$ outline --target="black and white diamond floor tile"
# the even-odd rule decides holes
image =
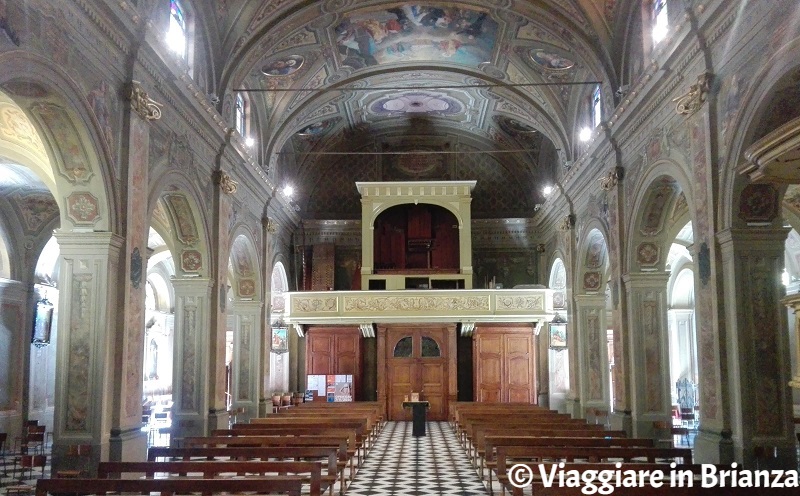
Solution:
[[[370,496],[409,495],[426,496],[430,495],[449,496],[484,496],[488,494],[484,486],[449,426],[446,422],[427,422],[427,435],[423,437],[412,437],[412,422],[389,422],[382,431],[378,440],[347,490],[348,496]]]

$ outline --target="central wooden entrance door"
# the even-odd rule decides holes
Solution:
[[[387,412],[389,420],[408,420],[408,412],[403,410],[402,401],[413,392],[419,392],[421,399],[430,402],[427,420],[446,420],[450,395],[455,393],[451,387],[451,374],[455,375],[455,352],[450,350],[451,342],[454,342],[454,326],[419,326],[386,327],[383,353],[385,368],[385,379],[383,386],[385,390],[383,396],[386,400]]]

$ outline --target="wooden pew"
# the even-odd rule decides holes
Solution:
[[[335,457],[330,458],[327,468],[327,473],[324,480],[322,474],[322,464],[318,462],[297,462],[277,461],[273,462],[247,461],[242,462],[230,461],[193,461],[161,462],[101,462],[98,467],[98,479],[121,478],[131,478],[122,476],[134,474],[144,475],[145,478],[155,478],[157,474],[166,474],[164,478],[185,477],[191,474],[201,474],[202,478],[212,479],[227,475],[231,476],[252,475],[262,476],[277,475],[302,475],[304,484],[308,484],[310,496],[320,496],[324,490],[329,489],[331,493],[337,478],[337,470]]]
[[[618,447],[629,448],[634,447],[651,448],[655,446],[652,438],[630,438],[618,437],[614,438],[586,437],[540,437],[518,436],[485,436],[485,449],[480,467],[480,475],[483,479],[483,466],[487,467],[490,487],[492,482],[492,473],[496,467],[494,451],[498,446],[547,447]]]
[[[163,496],[179,494],[201,493],[205,495],[224,493],[285,494],[292,496],[301,496],[302,477],[292,476],[274,476],[268,477],[233,479],[117,479],[38,479],[36,487],[36,496],[45,496],[49,494],[93,494],[102,495],[108,493],[145,493],[158,492]]]
[[[347,463],[345,445],[289,446],[268,446],[210,447],[192,447],[188,448],[166,447],[151,447],[148,451],[148,462],[158,462],[180,460],[184,462],[197,461],[248,461],[272,461],[289,459],[307,461],[321,461],[329,467],[331,463],[335,464],[340,484],[340,494],[343,494],[346,487],[345,470]]]

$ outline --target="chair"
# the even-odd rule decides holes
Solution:
[[[696,430],[695,414],[692,408],[681,408],[681,426],[692,429],[692,430]]]
[[[44,455],[45,439],[45,432],[30,432],[23,435],[19,440],[19,445],[15,448],[15,452],[25,455],[29,454],[38,450],[40,454]]]
[[[286,394],[281,396],[281,408],[288,408],[292,406],[292,395],[290,394]]]
[[[656,437],[656,444],[672,448],[677,446],[675,439],[676,436],[683,436],[687,446],[690,445],[689,431],[688,428],[674,426],[671,421],[654,421],[653,424],[654,433]]]
[[[55,478],[72,478],[89,477],[88,471],[82,468],[88,466],[91,459],[93,449],[91,444],[81,444],[77,445],[69,445],[66,455],[67,463],[71,466],[76,466],[80,468],[58,470],[55,475]]]
[[[607,410],[599,409],[594,409],[594,416],[595,424],[607,425],[609,418],[609,414]]]
[[[21,471],[20,475],[24,476],[26,469],[27,469],[29,473],[27,478],[19,477],[19,481],[33,479],[33,472],[35,468],[41,468],[41,477],[45,477],[45,468],[47,459],[46,455],[33,455],[23,454],[15,461],[14,476],[16,479],[16,474],[17,460],[19,463],[20,471]]]
[[[281,396],[276,394],[272,396],[272,412],[277,414],[280,409],[281,405]]]

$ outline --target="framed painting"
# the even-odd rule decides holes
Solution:
[[[53,312],[53,306],[46,298],[37,302],[34,317],[32,339],[32,344],[38,347],[46,346],[50,344],[50,340]]]
[[[283,353],[288,352],[288,327],[273,327],[272,330],[271,351],[277,353]]]
[[[556,350],[567,349],[567,323],[558,323],[552,322],[549,326],[549,347]]]

